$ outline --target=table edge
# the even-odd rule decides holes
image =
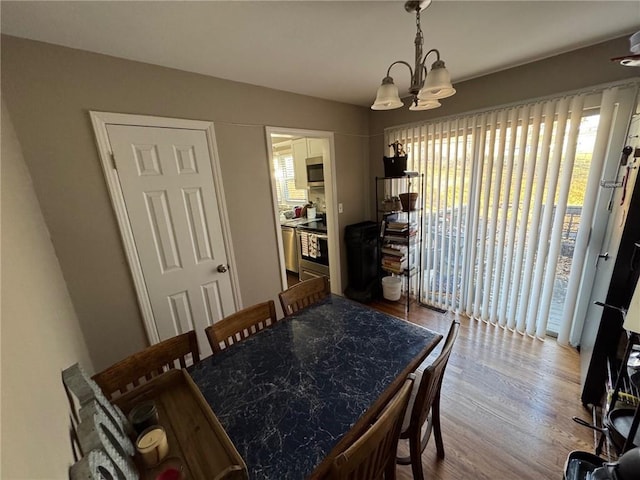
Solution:
[[[426,329],[436,334],[428,345],[426,345],[400,373],[396,378],[382,393],[338,443],[334,447],[307,478],[309,480],[323,479],[328,474],[335,457],[341,453],[366,431],[387,404],[399,390],[410,373],[414,372],[417,368],[435,348],[444,336],[428,329]]]

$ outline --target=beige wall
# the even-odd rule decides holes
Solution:
[[[48,228],[95,366],[98,370],[147,345],[133,286],[100,165],[88,114],[89,110],[152,115],[213,121],[215,125],[225,192],[244,305],[276,297],[280,287],[274,218],[268,180],[268,160],[264,126],[284,127],[335,132],[337,181],[337,201],[344,204],[345,213],[339,217],[341,243],[345,225],[364,219],[367,204],[368,150],[368,113],[367,109],[116,58],[7,36],[2,36],[2,91],[13,120]],[[345,265],[342,271],[343,289],[347,283]]]
[[[131,278],[99,162],[88,114],[89,110],[142,114],[213,121],[215,125],[223,180],[244,305],[275,297],[280,288],[275,229],[268,178],[268,162],[264,126],[335,131],[337,202],[344,204],[344,213],[339,216],[343,289],[347,286],[346,253],[343,242],[344,226],[375,216],[372,204],[374,175],[382,175],[383,133],[385,127],[434,118],[637,76],[637,70],[618,66],[607,59],[629,50],[626,37],[455,85],[459,93],[443,102],[442,109],[416,113],[403,109],[387,112],[372,112],[365,108],[352,106],[37,42],[2,36],[2,87],[56,252],[95,367],[99,369],[145,346],[146,340]]]
[[[623,37],[571,52],[463,82],[454,85],[457,91],[454,96],[441,100],[442,106],[437,109],[419,112],[412,112],[406,107],[390,111],[371,113],[370,144],[372,176],[383,176],[383,165],[382,156],[390,150],[383,145],[383,133],[385,128],[462,113],[574,90],[620,80],[640,77],[640,69],[621,66],[610,61],[611,58],[623,55],[629,51],[629,40],[627,35]],[[449,70],[455,73],[455,65],[447,64]],[[373,205],[375,195],[373,191],[371,201]],[[405,75],[405,72],[399,71],[398,75]],[[409,98],[403,100],[408,104]]]
[[[360,203],[359,199],[363,197],[368,200],[369,194],[369,179],[371,175],[368,166],[368,152],[365,161],[366,165],[360,165],[359,151],[368,151],[368,136],[364,136],[356,141],[352,138],[341,135],[335,135],[335,149],[344,152],[347,160],[336,165],[336,174],[340,191],[339,200],[344,206],[344,211],[341,215],[341,229],[340,233],[341,249],[341,263],[343,267],[343,276],[342,287],[344,291],[348,285],[346,275],[347,271],[346,248],[344,241],[344,226],[360,222],[369,218],[368,211],[368,205]]]
[[[86,345],[47,230],[21,150],[3,99],[2,106],[1,186],[2,250],[1,287],[2,302],[1,375],[2,379],[1,398],[1,479],[39,479],[68,478],[67,470],[73,461],[69,439],[70,411],[61,380],[61,371],[77,361],[87,369],[92,369]]]

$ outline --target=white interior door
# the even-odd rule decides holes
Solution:
[[[627,171],[620,163],[622,149],[638,132],[628,130],[631,128],[638,129],[638,125],[630,125],[630,119],[637,106],[636,91],[635,87],[626,89],[619,93],[618,101],[609,142],[609,148],[601,180],[610,182],[623,180],[626,175],[626,195],[621,188],[600,188],[595,210],[594,219],[590,233],[581,285],[574,314],[575,320],[570,341],[572,345],[580,345],[583,358],[589,358],[602,314],[602,307],[595,305],[596,301],[605,302],[613,271],[628,210],[630,200],[637,174],[634,170]],[[583,382],[586,370],[582,369]]]
[[[118,176],[129,222],[146,287],[158,339],[163,340],[190,330],[196,330],[201,351],[205,356],[211,351],[204,333],[205,327],[236,311],[229,271],[229,263],[224,241],[206,133],[202,130],[116,125],[108,124],[106,129]]]

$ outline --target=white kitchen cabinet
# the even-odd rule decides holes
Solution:
[[[325,140],[318,138],[301,138],[292,141],[292,154],[294,162],[295,188],[300,189],[307,189],[307,182],[306,159],[312,157],[323,156],[323,147]]]
[[[308,156],[307,138],[301,138],[292,141],[292,153],[294,165],[295,187],[298,189],[307,189],[307,184],[306,159]]]
[[[324,139],[316,138],[307,138],[307,144],[308,156],[311,157],[323,156],[323,147]]]

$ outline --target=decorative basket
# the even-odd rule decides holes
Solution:
[[[400,177],[404,176],[407,166],[407,156],[383,157],[385,177]]]
[[[399,195],[402,206],[402,210],[405,212],[411,211],[416,209],[416,205],[418,194],[411,192],[409,193],[402,193]]]

